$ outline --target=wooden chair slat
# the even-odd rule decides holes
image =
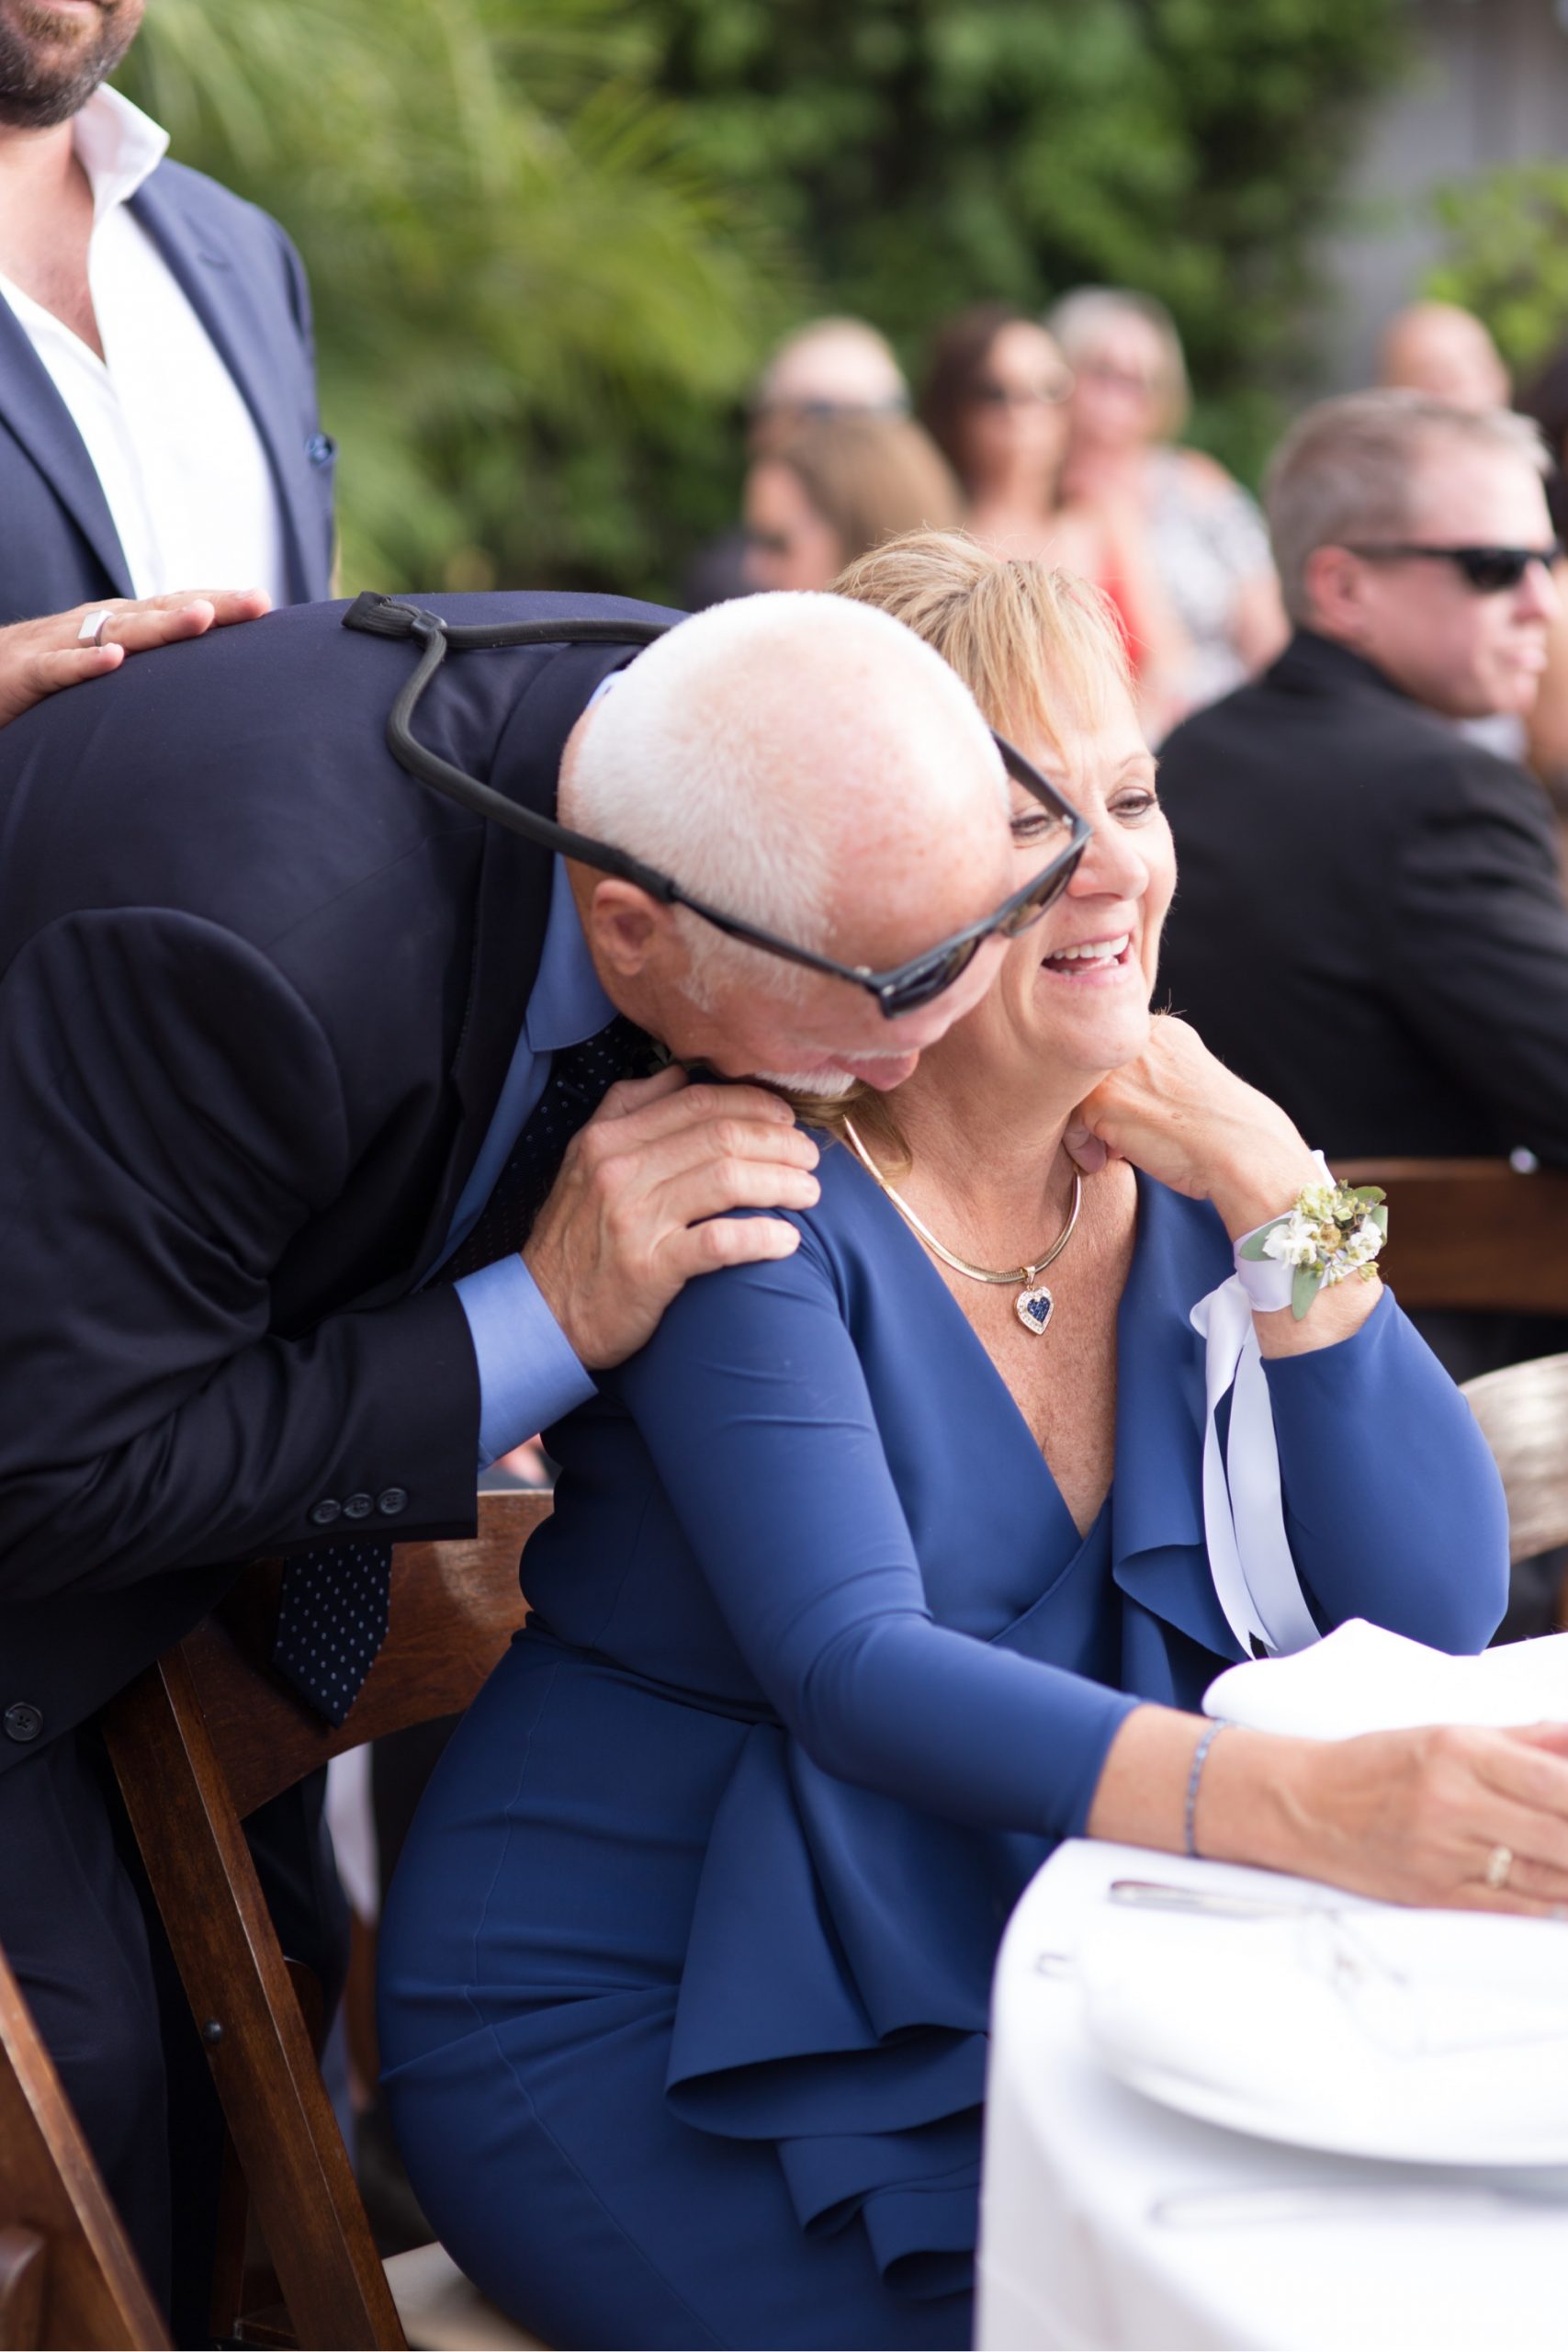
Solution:
[[[170,2340],[15,1977],[0,1953],[0,2346],[6,2352],[54,2352],[54,2347],[127,2347],[129,2352],[161,2352]]]
[[[1547,1169],[1521,1172],[1502,1159],[1391,1159],[1337,1162],[1335,1172],[1346,1182],[1380,1184],[1390,1193],[1390,1237],[1381,1264],[1403,1307],[1421,1310],[1473,1309],[1547,1315],[1568,1315],[1568,1172]]]
[[[191,1634],[182,1646],[221,1770],[242,1818],[339,1754],[410,1724],[464,1711],[526,1615],[516,1576],[524,1542],[550,1511],[549,1495],[518,1491],[484,1496],[480,1532],[472,1539],[398,1546],[393,1554],[389,1636],[344,1725],[334,1729],[308,1710],[282,1679],[264,1668],[276,1622],[278,1565],[267,1562],[247,1571],[232,1605]]]
[[[1511,1558],[1516,1562],[1568,1542],[1568,1353],[1513,1365],[1472,1379],[1462,1388],[1499,1466],[1508,1501]]]
[[[127,1808],[192,2009],[201,2029],[228,2124],[301,2344],[402,2352],[403,2339],[347,2156],[186,1657],[177,1647],[130,1685],[107,1712],[106,1733]]]
[[[229,1604],[118,1697],[106,1714],[107,1747],[197,2024],[222,2029],[208,2044],[214,2079],[288,2311],[246,2314],[245,2333],[258,2342],[285,2342],[401,2352],[404,2335],[241,1827],[244,1816],[337,1755],[395,1731],[467,1708],[526,1615],[517,1571],[524,1543],[551,1510],[548,1495],[514,1492],[481,1495],[476,1538],[395,1549],[388,1638],[345,1724],[334,1729],[310,1713],[269,1667],[280,1566],[264,1562],[244,1572]],[[486,2321],[509,2346],[532,2344],[498,2312]]]

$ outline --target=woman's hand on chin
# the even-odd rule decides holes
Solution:
[[[1094,1172],[1111,1158],[1122,1158],[1174,1191],[1213,1203],[1234,1239],[1290,1208],[1301,1189],[1319,1175],[1312,1152],[1290,1119],[1272,1101],[1226,1069],[1186,1023],[1171,1014],[1156,1014],[1145,1049],[1136,1058],[1107,1075],[1083,1101],[1066,1132],[1066,1148],[1085,1172]]]

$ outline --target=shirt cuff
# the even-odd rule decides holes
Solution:
[[[468,1323],[478,1367],[480,1393],[479,1471],[595,1394],[595,1384],[570,1345],[520,1255],[512,1254],[460,1279],[453,1285]]]

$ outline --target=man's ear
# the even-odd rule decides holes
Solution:
[[[1354,645],[1359,642],[1367,624],[1368,566],[1344,547],[1331,545],[1314,548],[1305,562],[1303,577],[1311,624],[1324,634]]]
[[[580,913],[594,963],[626,982],[648,975],[651,967],[683,968],[687,959],[683,943],[680,940],[673,910],[622,877],[593,875],[579,896]]]

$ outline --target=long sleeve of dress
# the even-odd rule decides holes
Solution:
[[[684,1531],[748,1664],[785,1724],[823,1769],[957,1821],[1055,1836],[1081,1833],[1109,1745],[1136,1698],[933,1623],[909,1531],[834,1281],[808,1230],[791,1260],[709,1275],[686,1286],[644,1352],[616,1376]],[[1292,1536],[1301,1569],[1327,1619],[1362,1613],[1447,1647],[1480,1647],[1497,1617],[1505,1553],[1496,1476],[1463,1403],[1389,1300],[1354,1340],[1270,1371]],[[953,1476],[974,1477],[976,1544],[986,1544],[987,1467],[955,1455]]]

